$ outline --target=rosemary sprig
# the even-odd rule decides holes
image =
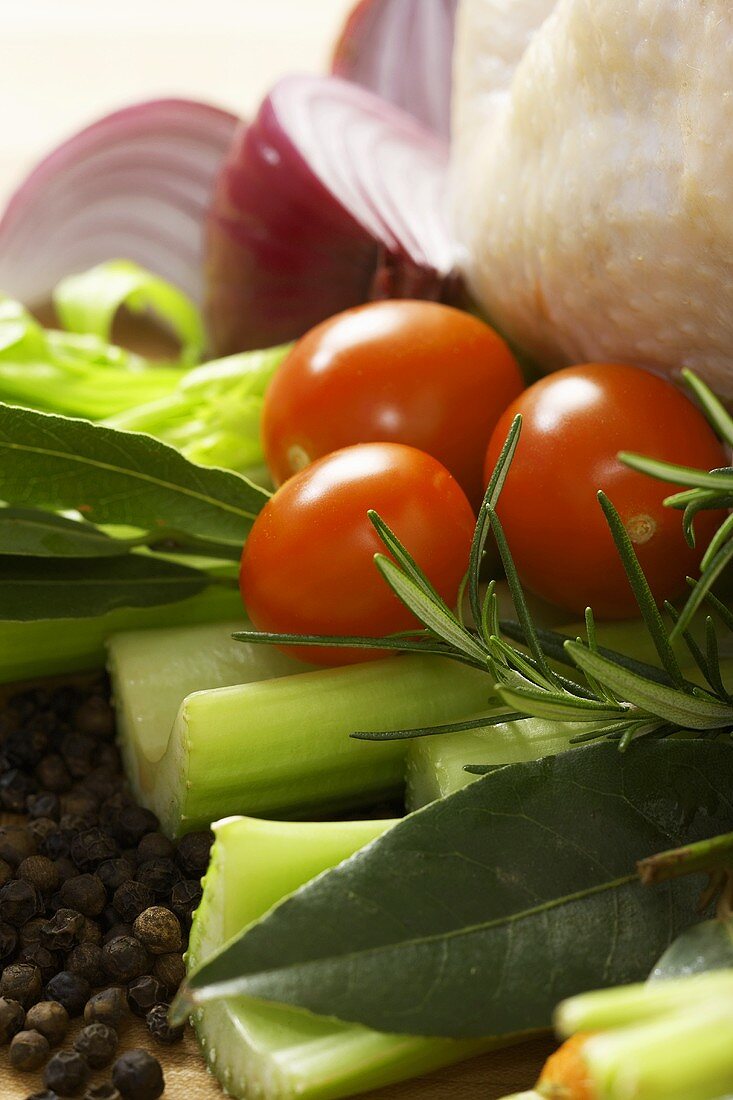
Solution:
[[[388,585],[421,623],[423,630],[381,638],[300,636],[242,631],[234,637],[251,642],[349,647],[416,652],[451,658],[487,672],[487,699],[492,692],[502,705],[499,710],[446,726],[353,734],[359,739],[380,740],[430,736],[538,717],[583,725],[575,744],[603,737],[618,741],[621,751],[641,736],[668,736],[682,730],[715,735],[733,731],[733,705],[720,671],[718,639],[710,618],[704,653],[688,632],[688,622],[670,609],[671,633],[653,598],[633,546],[611,501],[601,492],[598,498],[662,667],[649,665],[598,645],[592,611],[586,611],[586,637],[575,639],[535,627],[496,507],[520,435],[522,418],[515,418],[480,509],[465,584],[474,621],[470,626],[442,600],[420,567],[383,520],[372,512],[369,516],[388,554],[377,554],[374,562]],[[513,624],[500,623],[494,581],[480,600],[479,569],[490,532],[498,547],[519,621]],[[685,640],[709,688],[702,688],[684,676],[671,641],[675,631]],[[733,617],[701,581],[696,583],[691,596],[696,606],[707,600],[729,628]],[[571,667],[577,679],[559,673],[557,664]]]
[[[631,468],[663,481],[689,487],[685,490],[671,495],[664,502],[667,506],[683,510],[683,530],[689,546],[695,546],[694,519],[700,511],[726,509],[733,507],[733,466],[705,471],[648,458],[637,454],[622,452],[618,458]],[[701,561],[701,577],[681,613],[671,633],[672,639],[682,635],[709,591],[733,559],[733,515],[729,515],[720,525]],[[729,447],[733,447],[733,419],[719,400],[699,377],[688,369],[682,372],[683,379],[699,402],[712,427]]]

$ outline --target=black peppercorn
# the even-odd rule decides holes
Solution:
[[[177,991],[185,975],[185,966],[182,955],[178,952],[156,956],[153,967],[153,973],[163,985],[167,992],[167,999],[171,998]]]
[[[18,879],[13,879],[0,889],[0,912],[5,921],[17,927],[32,919],[42,908],[41,899],[35,888],[25,881]]]
[[[92,917],[101,915],[106,903],[106,892],[103,884],[97,876],[89,873],[83,873],[68,879],[62,884],[59,892],[63,904],[87,916]]]
[[[74,1051],[61,1051],[51,1057],[44,1070],[44,1083],[61,1096],[72,1096],[86,1083],[89,1073],[89,1068],[84,1058],[78,1053]]]
[[[200,903],[202,895],[202,890],[200,882],[191,879],[187,879],[176,883],[171,892],[170,903],[170,908],[188,928],[190,924],[193,913]]]
[[[164,1091],[164,1079],[160,1064],[152,1055],[141,1049],[126,1051],[115,1063],[112,1070],[112,1081],[125,1100],[156,1100]]]
[[[35,767],[48,750],[49,740],[45,731],[38,729],[18,729],[11,731],[3,741],[3,750],[12,766],[27,770]]]
[[[181,838],[177,844],[176,859],[187,878],[201,878],[206,871],[208,866],[211,846],[213,842],[213,833],[208,830],[200,832],[190,833]]]
[[[121,1095],[112,1082],[105,1082],[101,1084],[92,1086],[87,1089],[84,1094],[83,1100],[122,1100]]]
[[[182,1040],[184,1032],[184,1026],[171,1026],[168,1020],[168,1013],[169,1005],[165,1003],[158,1003],[146,1014],[146,1024],[151,1035],[157,1042],[163,1045],[172,1045]]]
[[[105,979],[105,973],[102,960],[103,955],[101,946],[90,943],[82,943],[74,948],[67,957],[66,966],[68,970],[86,979],[92,987],[102,985]]]
[[[117,889],[126,882],[132,879],[134,872],[134,867],[127,859],[121,857],[105,861],[98,866],[96,873],[99,879],[111,897]]]
[[[98,744],[94,756],[95,770],[99,768],[104,768],[113,773],[118,772],[122,769],[122,765],[120,755],[118,750],[114,743],[109,742]]]
[[[0,887],[4,886],[9,881],[13,878],[13,869],[7,861],[3,859],[0,859]]]
[[[133,922],[139,914],[152,905],[154,901],[153,891],[146,884],[131,880],[118,887],[113,896],[113,905],[122,920],[129,923]]]
[[[91,695],[74,711],[74,724],[79,731],[101,738],[112,737],[115,728],[114,712],[108,700],[101,695]]]
[[[137,848],[137,858],[139,863],[143,863],[149,860],[158,859],[170,859],[174,853],[174,845],[165,835],[159,832],[151,832],[144,836],[141,840]]]
[[[76,779],[80,779],[87,775],[92,769],[92,761],[96,744],[95,739],[88,734],[72,730],[63,736],[60,743],[61,754],[71,775]]]
[[[36,1030],[22,1030],[15,1035],[11,1042],[9,1056],[11,1066],[16,1070],[25,1071],[31,1071],[39,1068],[46,1060],[50,1052],[50,1046],[47,1039]]]
[[[109,799],[119,787],[120,781],[120,763],[115,750],[114,755],[115,762],[113,766],[102,762],[87,775],[83,782],[85,788],[95,794],[98,799],[105,800]],[[103,749],[112,749],[111,745]],[[104,759],[104,751],[101,758]]]
[[[55,860],[55,864],[58,871],[61,884],[62,884],[70,878],[76,876],[78,872],[76,867],[68,857],[62,857]]]
[[[61,796],[60,801],[61,809],[63,814],[77,815],[94,817],[97,813],[99,800],[93,793],[82,788],[75,788]]]
[[[135,1015],[143,1017],[158,1003],[164,1000],[166,995],[165,988],[159,980],[150,974],[146,974],[136,979],[129,984],[127,994],[128,1004],[131,1010]]]
[[[118,1035],[114,1029],[105,1024],[97,1022],[84,1026],[74,1041],[74,1049],[84,1057],[91,1068],[99,1069],[109,1064],[113,1059],[118,1043]]]
[[[35,1030],[45,1037],[51,1046],[55,1046],[63,1041],[69,1026],[69,1016],[65,1008],[58,1001],[41,1001],[29,1009],[26,1015],[25,1024],[27,1028]]]
[[[60,754],[53,753],[44,756],[37,766],[35,771],[36,777],[41,786],[48,792],[59,793],[69,790],[72,785],[72,778]]]
[[[156,816],[150,811],[134,804],[124,806],[116,816],[111,826],[113,834],[123,846],[131,845],[136,847],[146,833],[158,831],[159,824]]]
[[[100,828],[92,828],[75,836],[72,841],[70,854],[73,861],[81,871],[93,870],[106,860],[117,857],[119,853],[118,847],[111,837]]]
[[[50,951],[40,943],[32,943],[22,948],[16,959],[17,963],[37,967],[40,972],[42,982],[47,982],[57,973],[61,964],[61,957],[59,953]]]
[[[23,859],[36,853],[37,848],[35,839],[28,830],[14,825],[0,826],[0,858],[9,864],[12,868],[16,868]]]
[[[19,929],[19,942],[22,947],[41,942],[42,936],[42,930],[46,922],[44,917],[40,916],[31,919]]]
[[[41,934],[42,943],[52,950],[69,951],[78,942],[81,931],[84,925],[84,916],[74,909],[66,908],[60,908],[51,919],[45,922]]]
[[[48,1000],[55,1000],[62,1004],[72,1018],[81,1015],[92,991],[89,982],[82,977],[67,970],[64,970],[55,975],[46,985],[46,995]]]
[[[157,955],[180,951],[182,946],[182,934],[180,922],[174,913],[162,906],[152,906],[141,913],[135,920],[133,926],[134,934],[152,954]]]
[[[60,815],[60,803],[59,798],[56,794],[47,791],[43,791],[37,794],[30,795],[27,801],[26,810],[30,818],[35,819],[45,819],[57,821]]]
[[[40,853],[47,856],[55,861],[68,858],[70,849],[70,838],[58,827],[49,832],[38,840],[38,849]]]
[[[102,932],[100,924],[88,917],[85,917],[83,925],[79,935],[79,940],[80,944],[87,943],[92,943],[101,947],[102,939]]]
[[[103,944],[109,943],[112,940],[120,936],[128,936],[132,935],[132,925],[128,923],[119,921],[116,911],[112,908],[111,913],[112,917],[117,918],[115,922],[110,925],[103,938]]]
[[[24,813],[27,799],[36,790],[37,786],[33,779],[18,769],[11,769],[6,771],[0,771],[0,808],[10,813]]]
[[[147,972],[150,964],[150,957],[141,943],[133,936],[119,936],[103,946],[103,963],[107,972],[112,978],[122,982],[129,982]]]
[[[26,828],[28,832],[34,839],[37,846],[49,835],[58,831],[58,822],[48,817],[37,817],[39,818],[29,819]]]
[[[0,1044],[7,1044],[24,1026],[25,1014],[23,1007],[19,1001],[4,997],[0,997]]]
[[[55,863],[47,857],[42,855],[33,855],[25,858],[19,865],[16,873],[18,878],[28,883],[42,894],[48,895],[56,891],[59,885],[59,876]]]
[[[137,869],[136,876],[138,882],[148,887],[156,899],[160,900],[169,899],[173,887],[181,878],[180,870],[171,859],[153,859],[140,864]]]
[[[86,1024],[98,1022],[116,1028],[126,1011],[127,1007],[125,992],[121,987],[113,986],[99,992],[90,998],[84,1010],[84,1020]]]
[[[17,1001],[26,1008],[39,1000],[41,994],[42,982],[40,970],[36,967],[26,964],[12,964],[4,967],[0,975],[0,996]]]
[[[11,925],[4,921],[0,921],[0,963],[5,962],[13,956],[16,950],[18,943],[18,934],[15,928]]]
[[[97,816],[94,811],[83,813],[62,813],[59,822],[59,828],[69,841],[70,845],[82,834],[87,832],[96,827],[97,821]]]

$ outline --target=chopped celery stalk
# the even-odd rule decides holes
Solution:
[[[479,777],[464,770],[466,765],[480,765],[499,766],[533,760],[567,750],[571,738],[583,732],[588,727],[575,723],[563,723],[533,718],[527,720],[507,722],[481,729],[417,738],[410,741],[406,760],[407,805],[410,810],[415,810],[435,800],[460,790]]]
[[[597,1095],[605,1100],[714,1100],[733,1094],[733,970],[728,969],[663,981],[591,992],[566,1000],[557,1009],[556,1024],[562,1035],[578,1031],[595,1032],[582,1047],[582,1056]]]
[[[232,628],[222,627],[218,645],[212,649],[212,630],[175,630],[151,640],[144,635],[112,638],[109,664],[127,773],[139,801],[155,811],[167,833],[175,834],[204,826],[226,813],[298,817],[359,807],[403,791],[405,742],[368,743],[348,737],[356,729],[378,730],[450,722],[478,709],[490,689],[486,674],[442,658],[408,656],[332,669],[306,670],[270,647],[234,643],[223,636]]]
[[[212,1002],[195,1011],[193,1022],[207,1062],[227,1092],[238,1098],[258,1097],[263,1100],[330,1100],[377,1088],[505,1044],[497,1039],[460,1041],[380,1034],[360,1026],[343,1024],[294,1009],[242,997]],[[213,826],[216,837],[200,907],[194,918],[187,961],[190,969],[198,966],[232,937],[305,882],[349,856],[394,824],[384,820],[307,823],[276,822],[232,817]]]
[[[120,631],[133,630],[140,632],[159,627],[171,627],[220,621],[234,617],[242,609],[239,594],[223,587],[211,586],[199,594],[179,602],[146,608],[119,608],[99,616],[67,620],[5,621],[0,624],[0,683],[10,683],[34,678],[102,669],[105,663],[105,642],[109,636]]]

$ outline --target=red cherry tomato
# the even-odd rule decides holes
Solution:
[[[497,507],[519,575],[530,591],[579,615],[588,604],[600,618],[622,618],[639,615],[638,608],[595,493],[601,488],[619,511],[657,601],[679,597],[686,589],[685,577],[696,573],[702,553],[722,517],[720,513],[700,513],[695,520],[697,547],[691,550],[684,539],[680,512],[664,507],[663,501],[676,487],[628,469],[616,457],[621,450],[704,469],[726,465],[726,453],[700,411],[671,383],[645,370],[625,365],[594,363],[562,369],[531,386],[505,411],[493,434],[486,456],[485,477],[487,482],[515,414],[523,414],[521,437]]]
[[[343,312],[315,327],[297,342],[267,390],[263,413],[263,441],[265,457],[277,485],[315,459],[345,446],[370,441],[398,442],[419,448],[437,458],[456,478],[476,508],[480,504],[482,468],[486,447],[500,414],[524,386],[520,370],[504,341],[487,325],[465,312],[433,302],[400,300],[376,302]]]
[[[366,513],[374,508],[397,535],[451,607],[467,565],[474,525],[473,510],[459,485],[442,465],[430,456],[405,445],[372,443],[342,449],[316,462],[286,482],[267,503],[255,521],[243,550],[239,584],[246,610],[257,629],[282,633],[377,636],[418,627],[417,620],[392,592],[374,564],[374,553],[386,551]],[[305,647],[290,647],[291,654],[323,664],[341,664],[383,656],[385,651]]]

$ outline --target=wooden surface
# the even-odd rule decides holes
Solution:
[[[434,1074],[370,1093],[365,1100],[493,1100],[530,1087],[536,1079],[540,1065],[551,1048],[550,1040],[536,1040],[530,1043],[477,1058]],[[165,1100],[221,1100],[223,1093],[214,1078],[210,1076],[199,1055],[193,1033],[188,1029],[184,1042],[173,1048],[152,1047],[144,1025],[130,1017],[121,1030],[120,1050],[140,1046],[150,1050],[158,1056],[164,1069],[166,1083]],[[9,1067],[7,1052],[5,1047],[0,1058],[0,1100],[24,1100],[43,1087],[40,1073],[18,1073]],[[101,1082],[109,1078],[109,1070],[95,1072],[92,1081]]]

